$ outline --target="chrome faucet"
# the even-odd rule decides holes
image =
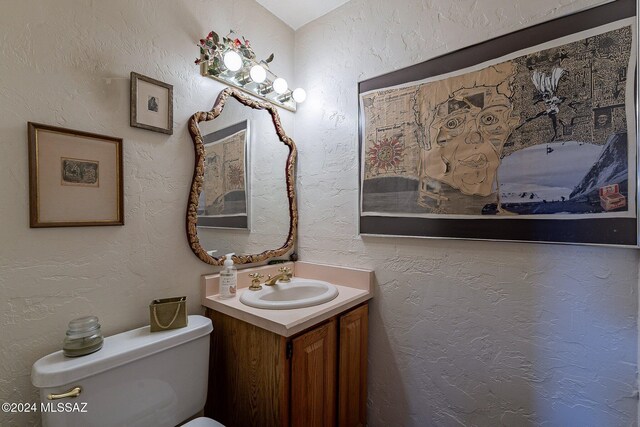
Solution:
[[[290,267],[282,267],[278,270],[281,274],[278,274],[273,277],[272,278],[270,274],[264,284],[267,286],[274,286],[278,280],[283,283],[287,283],[291,282],[292,273]]]

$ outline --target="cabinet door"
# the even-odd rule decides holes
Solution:
[[[340,427],[366,426],[367,372],[367,346],[368,324],[368,305],[363,305],[340,317],[339,360],[338,375],[339,373],[338,423]]]
[[[335,426],[336,417],[336,360],[337,356],[336,337],[336,320],[332,318],[329,322],[302,335],[292,340],[291,383],[291,420],[292,426],[317,427]]]

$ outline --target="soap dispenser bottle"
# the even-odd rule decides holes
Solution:
[[[232,298],[236,296],[237,283],[237,270],[234,265],[232,257],[235,253],[231,253],[226,255],[224,263],[224,267],[220,274],[220,288],[219,297],[225,299]]]

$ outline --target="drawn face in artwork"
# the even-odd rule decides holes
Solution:
[[[599,114],[597,118],[597,125],[601,127],[604,127],[608,122],[608,116],[605,114]]]
[[[510,134],[519,120],[511,115],[513,108],[508,97],[497,92],[496,87],[478,87],[471,89],[462,89],[453,93],[449,99],[436,107],[435,116],[430,126],[430,148],[422,152],[422,157],[424,172],[431,178],[449,185],[468,195],[488,196],[492,193],[502,149]]]

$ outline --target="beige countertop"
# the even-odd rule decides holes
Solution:
[[[288,337],[296,334],[372,298],[371,287],[373,279],[373,271],[299,262],[245,269],[238,272],[238,292],[236,298],[222,299],[218,295],[219,274],[202,276],[202,305],[214,310],[270,331],[282,336]],[[296,309],[279,310],[261,309],[248,306],[240,302],[240,295],[244,292],[252,292],[247,289],[250,282],[249,274],[253,272],[259,272],[263,274],[274,274],[282,265],[291,267],[295,277],[310,279],[322,280],[336,285],[339,292],[336,298],[328,302],[316,306]]]

